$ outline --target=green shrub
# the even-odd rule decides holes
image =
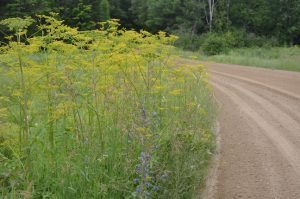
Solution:
[[[185,32],[179,31],[181,32],[175,32],[173,33],[179,36],[179,39],[175,42],[175,46],[176,46],[185,50],[188,50],[195,51],[199,50],[200,44],[201,46],[201,35],[194,34],[186,32]]]
[[[215,55],[224,53],[228,53],[229,50],[234,48],[255,47],[271,47],[278,46],[278,41],[274,38],[268,38],[256,35],[257,34],[251,33],[247,33],[245,30],[241,29],[235,29],[237,30],[233,30],[223,33],[210,33],[204,34],[202,35],[201,46],[202,51],[207,55]]]
[[[243,47],[274,47],[279,45],[279,43],[277,39],[273,37],[269,38],[268,38],[264,36],[259,36],[253,33],[248,33],[244,35],[245,46]]]
[[[216,33],[209,33],[203,36],[205,37],[205,38],[201,47],[202,51],[207,55],[215,55],[226,52],[228,51],[230,46],[230,42],[232,42],[232,41],[231,37],[230,39],[225,38],[224,35],[223,35]]]

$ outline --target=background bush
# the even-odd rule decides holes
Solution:
[[[201,36],[200,47],[201,50],[207,55],[215,55],[224,53],[228,53],[230,49],[238,48],[253,47],[270,47],[279,46],[278,41],[274,38],[269,38],[258,36],[252,33],[247,33],[243,30],[233,30],[223,33],[208,33]]]
[[[230,35],[224,34],[213,33],[209,33],[202,36],[203,38],[203,42],[201,46],[201,50],[207,55],[214,55],[222,53],[226,53],[230,48],[233,42],[233,39],[230,38]]]
[[[200,45],[201,45],[202,39],[201,35],[193,34],[189,32],[179,31],[172,32],[179,37],[177,41],[176,39],[175,46],[176,46],[185,50],[195,51],[199,50]]]

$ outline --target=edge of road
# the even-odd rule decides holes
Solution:
[[[201,194],[196,198],[198,199],[213,199],[216,193],[218,173],[219,166],[220,152],[221,145],[220,144],[221,135],[220,134],[220,124],[218,120],[217,120],[214,127],[214,131],[216,138],[216,150],[214,154],[213,155],[210,165],[207,176],[206,176],[204,189],[203,190]]]

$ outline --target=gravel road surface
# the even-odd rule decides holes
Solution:
[[[214,89],[215,96],[219,105],[219,153],[215,164],[215,168],[208,185],[206,198],[225,199],[245,198],[266,199],[300,199],[300,73],[224,64],[205,63],[209,70],[211,78],[211,83]]]

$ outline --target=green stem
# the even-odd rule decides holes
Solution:
[[[49,139],[51,147],[52,149],[54,146],[54,125],[52,120],[53,112],[53,105],[51,91],[50,85],[49,74],[47,74],[48,91],[48,119],[50,119],[49,122]]]
[[[18,53],[19,68],[20,72],[20,84],[22,92],[23,98],[23,105],[21,100],[21,104],[23,111],[23,118],[22,118],[24,122],[24,127],[23,125],[24,131],[24,140],[27,141],[29,141],[28,140],[30,133],[28,109],[28,99],[26,87],[25,82],[25,77],[23,67],[23,63],[20,51]],[[18,43],[20,43],[20,35],[18,35]]]

